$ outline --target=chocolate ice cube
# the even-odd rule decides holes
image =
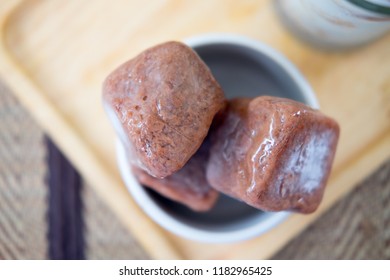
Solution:
[[[152,176],[162,178],[170,175],[182,168],[199,147],[206,136],[214,116],[224,105],[224,96],[221,88],[212,75],[209,69],[196,53],[190,47],[178,42],[167,42],[146,50],[111,73],[106,79],[103,86],[103,97],[105,108],[130,156],[131,163],[137,167],[142,169]]]
[[[141,184],[152,189],[163,196],[186,206],[195,211],[206,211],[212,208],[216,201],[219,195],[220,194],[210,186],[206,179],[206,163],[208,159],[208,144],[206,141],[195,154],[184,166],[184,167],[175,173],[162,179],[155,178],[139,168],[133,167],[133,172]]]
[[[207,179],[214,188],[224,193],[243,201],[252,206],[265,211],[272,211],[291,210],[303,213],[310,213],[316,210],[322,199],[324,190],[331,168],[339,135],[339,126],[334,120],[315,110],[305,105],[292,100],[274,97],[263,96],[253,99],[242,99],[230,100],[219,125],[212,137],[212,143],[207,171]]]

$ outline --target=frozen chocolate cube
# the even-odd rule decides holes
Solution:
[[[214,188],[224,193],[243,201],[256,208],[267,211],[291,210],[303,213],[310,213],[316,210],[321,201],[326,183],[331,169],[339,134],[339,127],[336,122],[320,112],[302,104],[288,99],[273,97],[263,96],[253,99],[238,99],[230,101],[224,113],[224,117],[213,135],[207,171],[207,179]]]
[[[220,194],[210,186],[206,179],[206,163],[208,159],[208,146],[205,142],[191,159],[186,163],[182,169],[175,173],[162,179],[156,178],[151,176],[146,172],[139,168],[133,167],[133,172],[141,184],[154,190],[165,197],[180,203],[195,211],[206,211],[212,208],[216,201],[219,195]]]
[[[214,116],[225,104],[223,91],[205,64],[191,48],[179,42],[167,42],[144,51],[136,57],[120,66],[106,78],[103,87],[103,97],[105,108],[117,132],[130,155],[130,160],[133,165],[142,169],[152,176],[162,178],[170,175],[181,168],[197,150],[206,136]]]

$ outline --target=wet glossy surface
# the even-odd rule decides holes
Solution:
[[[290,98],[303,102],[307,102],[297,84],[286,71],[281,66],[276,64],[272,59],[263,54],[242,46],[222,43],[208,46],[196,47],[195,50],[206,63],[219,83],[222,87],[227,98],[242,97],[256,97],[265,94]],[[214,207],[207,212],[203,213],[199,212],[194,212],[181,204],[166,198],[149,189],[149,194],[155,203],[167,213],[176,219],[184,223],[195,224],[200,228],[216,231],[223,231],[243,225],[261,223],[260,221],[268,219],[271,213],[265,213],[236,199],[221,193]]]
[[[207,133],[214,116],[225,103],[222,90],[204,63],[199,58],[194,51],[182,43],[170,42],[148,49],[133,59],[123,64],[108,76],[104,83],[103,90],[103,97],[109,116],[128,151],[131,162],[151,175],[160,178],[165,177],[180,169],[199,148]]]
[[[212,145],[207,172],[207,177],[211,185],[224,193],[241,200],[257,208],[268,211],[294,210],[299,212],[308,213],[313,212],[320,203],[333,160],[338,138],[339,130],[337,123],[319,112],[292,100],[263,96],[252,100],[244,99],[230,100],[222,122],[212,138]]]

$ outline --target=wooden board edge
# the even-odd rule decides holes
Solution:
[[[23,1],[17,0],[8,0],[0,5],[0,7],[5,7],[0,14],[0,75],[3,81],[11,90],[18,100],[30,113],[35,120],[58,147],[64,152],[75,167],[90,184],[100,197],[119,218],[122,223],[133,233],[136,238],[152,258],[159,259],[183,259],[182,255],[174,246],[167,236],[164,230],[150,220],[134,202],[132,202],[132,212],[124,211],[123,206],[117,202],[129,195],[128,194],[121,181],[111,176],[105,171],[104,166],[94,154],[85,142],[77,135],[76,131],[62,116],[55,107],[45,96],[41,91],[28,77],[9,53],[5,41],[5,31],[8,18]],[[112,186],[116,185],[119,191],[112,198],[112,193],[108,195],[107,185]],[[89,164],[82,164],[76,160],[83,157]],[[130,213],[125,218],[123,213]],[[130,221],[132,217],[136,221]],[[60,136],[58,130],[62,132]],[[83,167],[88,165],[88,169]],[[126,209],[130,206],[124,206]],[[36,110],[37,107],[41,109]]]
[[[0,62],[0,73],[6,82],[20,101],[30,112],[57,144],[62,149],[66,152],[72,162],[72,155],[78,154],[76,150],[72,152],[73,147],[60,138],[61,136],[52,135],[58,128],[54,130],[53,126],[59,126],[46,123],[48,119],[54,118],[57,124],[61,124],[60,127],[71,133],[74,145],[79,144],[80,149],[78,151],[85,149],[83,153],[88,155],[89,162],[97,159],[83,140],[78,137],[76,131],[63,119],[58,111],[42,93],[38,87],[23,73],[23,69],[15,62],[6,47],[4,39],[4,33],[7,14],[2,9],[3,5],[11,13],[12,7],[16,8],[18,3],[23,3],[19,0],[8,0],[4,3],[12,3],[7,5],[0,4]],[[355,158],[344,168],[337,170],[330,180],[329,184],[334,185],[340,185],[344,184],[348,187],[338,189],[338,194],[331,195],[336,197],[326,200],[318,212],[305,221],[305,226],[295,230],[284,240],[282,244],[277,244],[278,248],[275,247],[271,250],[266,250],[263,258],[268,258],[290,240],[302,231],[336,202],[353,189],[355,185],[367,175],[373,171],[384,161],[390,156],[390,132],[384,136],[379,138],[375,146],[368,148],[360,155]],[[141,242],[143,246],[154,258],[161,259],[173,258],[172,259],[182,258],[182,256],[170,243],[168,251],[153,243],[154,240],[147,240],[145,245]],[[37,100],[41,104],[47,104],[45,108],[49,108],[48,112],[37,112],[32,107]],[[153,232],[161,231],[161,236],[166,236],[165,232],[153,224]],[[103,166],[92,167],[92,169],[105,172]],[[106,177],[106,182],[116,183],[120,184],[122,183]],[[292,224],[296,223],[295,216],[287,223]],[[355,174],[355,168],[362,171]],[[92,186],[95,186],[94,180],[90,180]],[[76,159],[74,163],[79,170],[83,173],[77,165]],[[105,191],[101,190],[102,194],[103,200]],[[131,231],[132,225],[126,225]],[[141,236],[146,233],[141,231]],[[87,178],[94,176],[90,174]],[[365,167],[369,166],[369,170]],[[380,160],[376,159],[377,156]]]

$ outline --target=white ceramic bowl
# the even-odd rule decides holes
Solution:
[[[239,96],[252,97],[263,95],[272,95],[285,97],[297,100],[307,104],[315,108],[319,107],[316,97],[308,83],[295,67],[284,57],[272,48],[257,41],[241,36],[225,34],[207,34],[188,39],[184,41],[197,52],[210,68],[216,78],[223,88],[228,99]],[[219,243],[235,242],[255,237],[271,229],[283,221],[291,213],[287,212],[270,213],[260,211],[222,194],[216,205],[211,211],[204,213],[196,213],[176,203],[162,197],[156,193],[140,185],[131,172],[124,148],[118,139],[117,144],[117,155],[120,172],[129,191],[135,200],[148,216],[165,229],[185,238],[202,242]]]

